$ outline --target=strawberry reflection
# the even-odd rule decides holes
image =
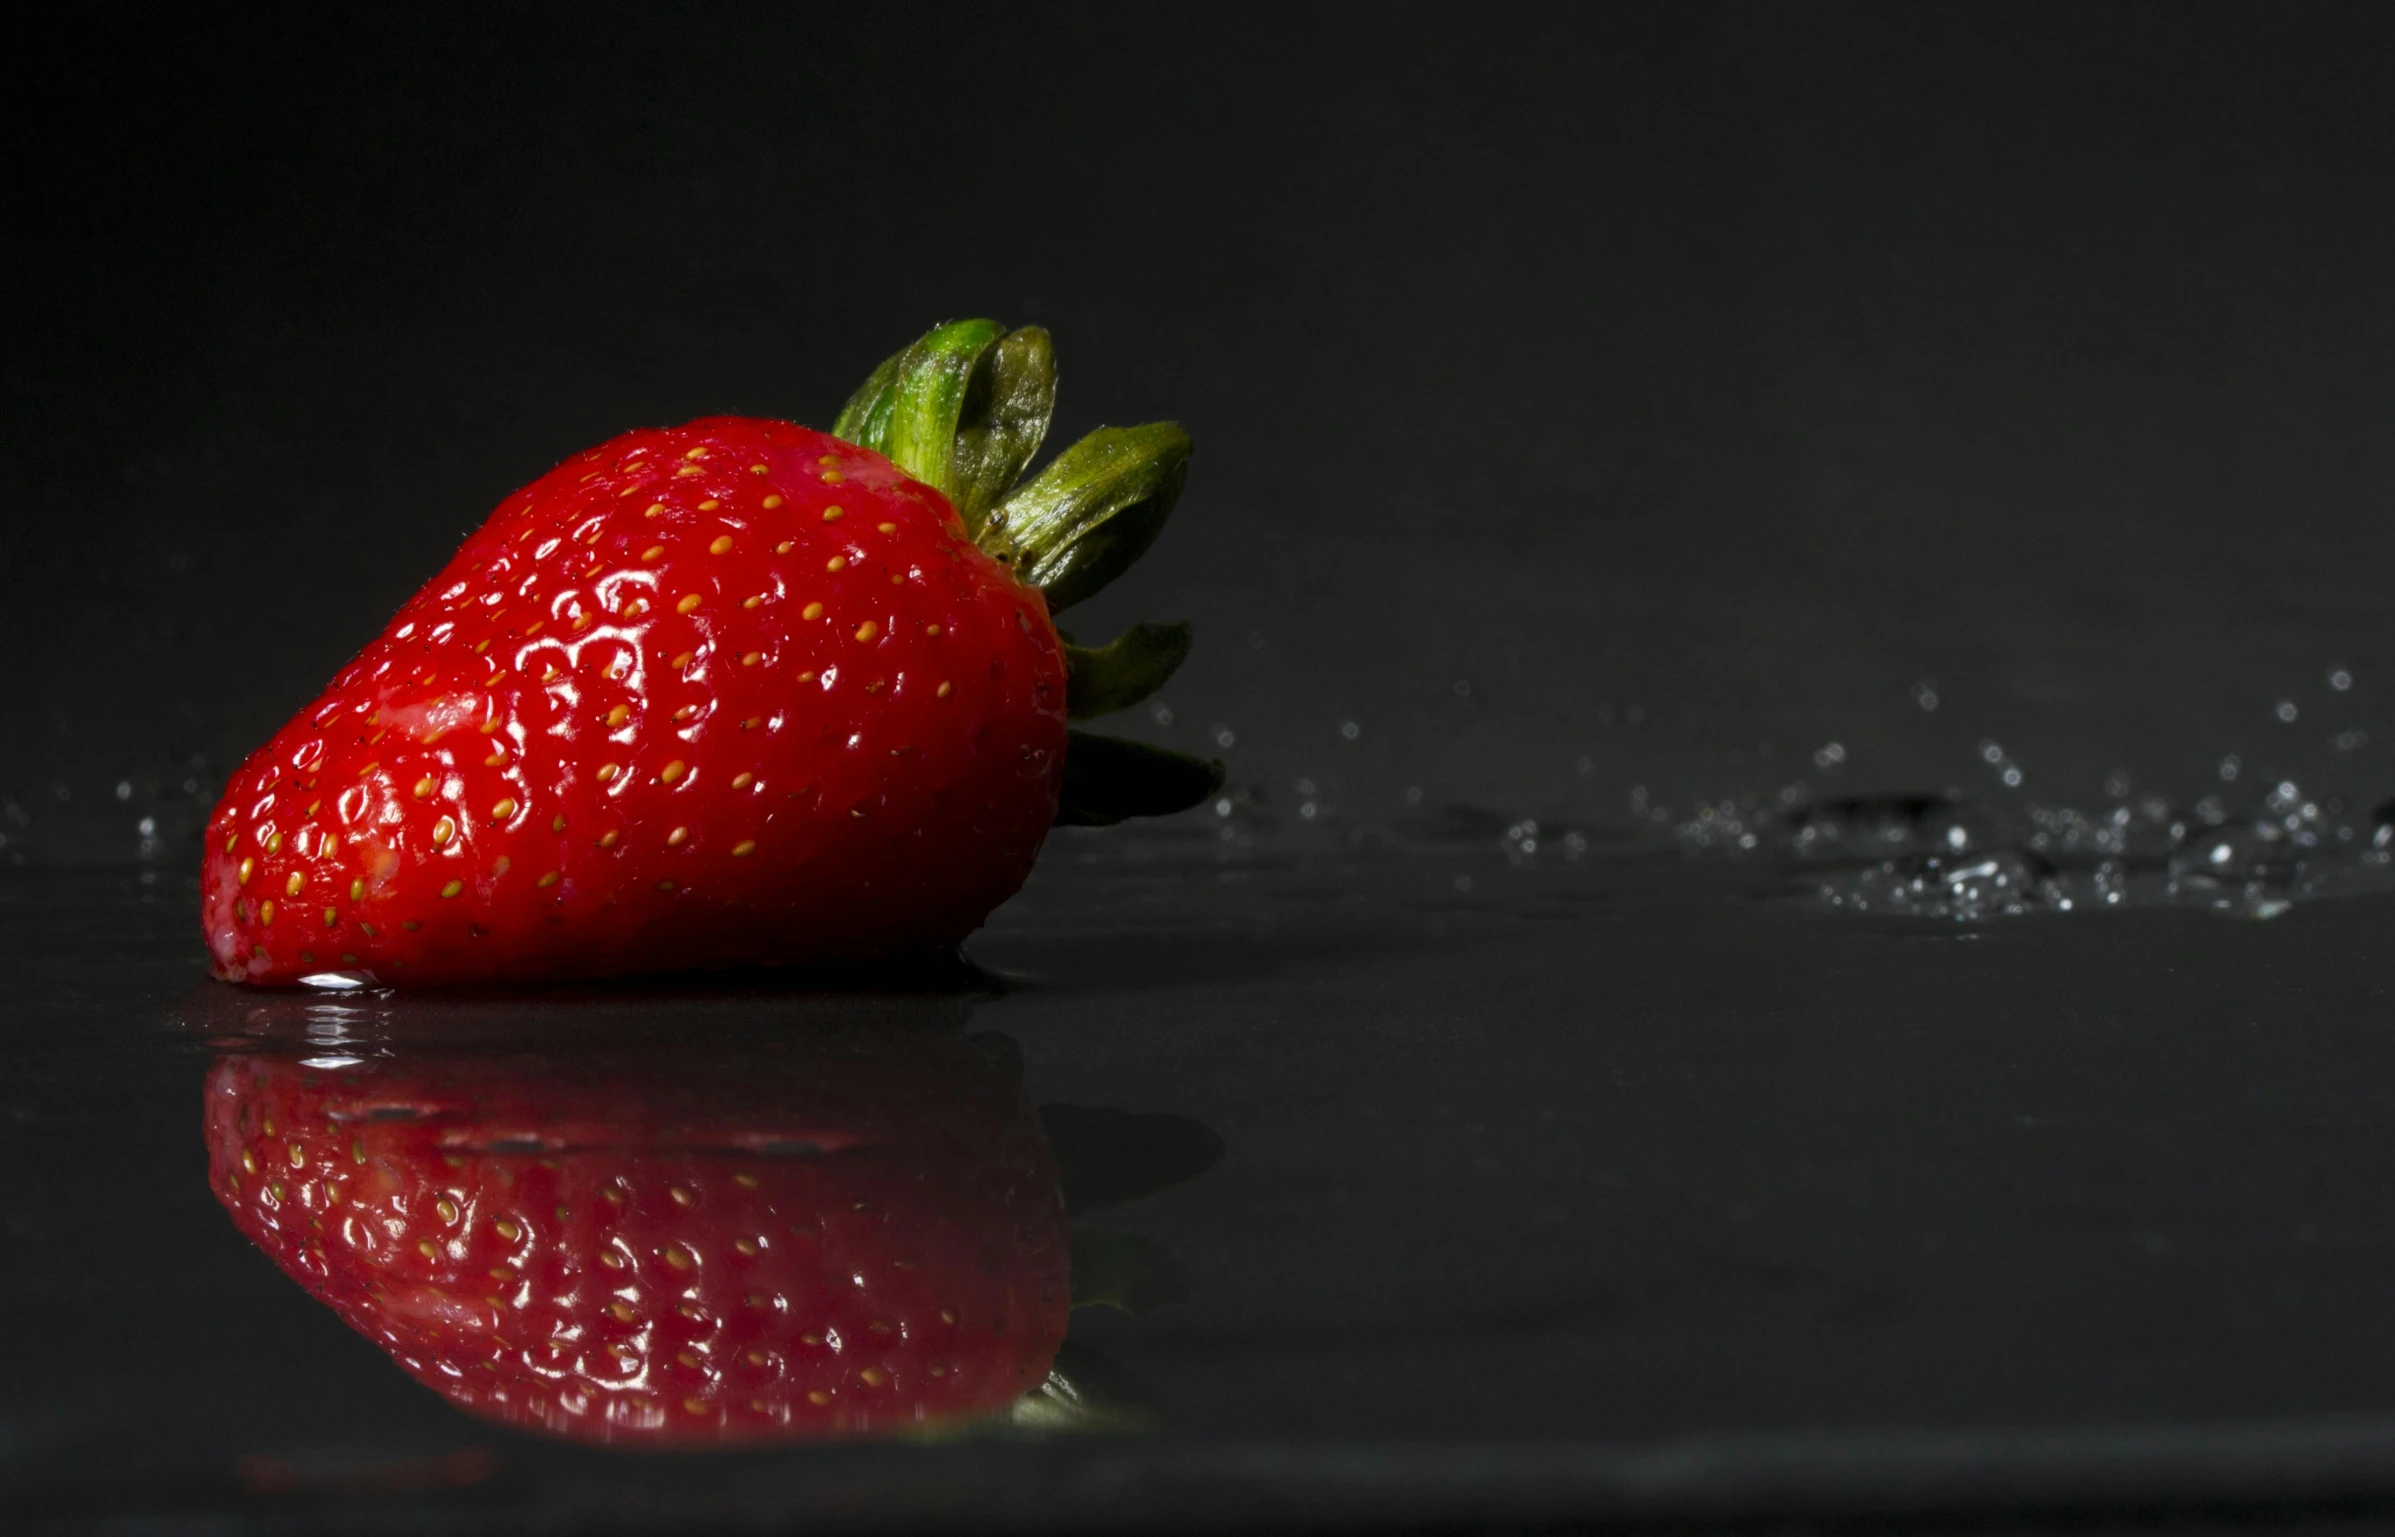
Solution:
[[[1179,1297],[1180,1272],[1160,1249],[1123,1234],[1070,1234],[1067,1188],[1100,1205],[1192,1176],[1220,1152],[1213,1134],[1185,1119],[1066,1107],[1032,1110],[1010,1041],[955,1029],[967,1001],[937,995],[854,1001],[600,999],[542,1005],[531,1028],[499,1009],[371,999],[250,1003],[237,1021],[200,1021],[220,1049],[205,1088],[211,1186],[240,1229],[283,1269],[424,1384],[475,1415],[582,1440],[653,1446],[800,1440],[1000,1423],[1055,1425],[1136,1417],[1105,1365],[1064,1345],[1074,1294],[1139,1312]],[[770,1035],[690,1028],[709,1014],[751,1019],[777,1013]],[[574,1038],[540,1039],[544,1019]]]

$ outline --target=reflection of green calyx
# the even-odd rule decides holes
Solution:
[[[1068,1339],[1060,1346],[1044,1380],[1005,1407],[988,1414],[924,1421],[896,1433],[919,1444],[954,1445],[978,1436],[1071,1433],[1136,1433],[1157,1430],[1162,1420],[1146,1387],[1093,1349]]]
[[[1218,792],[1224,779],[1222,764],[1136,742],[1072,730],[1068,735],[1062,790],[1056,826],[1105,826],[1135,817],[1168,815],[1198,805]]]
[[[1136,1317],[1188,1299],[1190,1284],[1188,1273],[1168,1251],[1154,1241],[1136,1234],[1100,1229],[1075,1229],[1071,1236],[1071,1282],[1074,1307],[1107,1306]]]
[[[1068,683],[1068,717],[1086,719],[1126,709],[1155,693],[1176,671],[1191,649],[1193,633],[1188,623],[1165,625],[1145,623],[1136,624],[1102,648],[1086,649],[1068,643],[1065,648]]]
[[[1142,1405],[1120,1404],[1086,1393],[1084,1385],[1061,1372],[1052,1372],[1045,1381],[1004,1410],[1006,1424],[1015,1430],[1042,1433],[1074,1432],[1115,1433],[1147,1431],[1156,1428],[1157,1417]]]
[[[1146,1389],[1120,1368],[1087,1347],[1068,1339],[1059,1349],[1047,1379],[1005,1410],[1005,1421],[1018,1431],[1136,1432],[1157,1429],[1161,1420]]]
[[[1052,614],[1094,595],[1130,567],[1156,539],[1181,492],[1191,451],[1190,438],[1176,423],[1098,429],[1057,454],[1034,478],[1017,485],[1044,438],[1054,405],[1057,373],[1051,341],[1045,330],[976,319],[943,323],[881,364],[841,410],[832,434],[882,454],[909,475],[947,494],[977,545],[1043,592]],[[1100,825],[1187,809],[1214,794],[1222,782],[1222,766],[1135,743],[1074,732],[1068,746],[1058,825]],[[1158,690],[1186,657],[1192,641],[1188,625],[1138,624],[1101,649],[1066,646],[1069,715],[1077,720],[1127,708]]]

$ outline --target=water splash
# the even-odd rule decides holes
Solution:
[[[2277,917],[2301,901],[2395,890],[2395,801],[2364,823],[2350,816],[2341,798],[2311,796],[2293,781],[2281,780],[2254,807],[2234,811],[2217,795],[2182,810],[2155,795],[2093,808],[1928,794],[1815,798],[1793,785],[1769,805],[1751,798],[1716,801],[1677,815],[1657,806],[1641,786],[1630,806],[1639,820],[1669,827],[1679,847],[1695,855],[1755,856],[1775,868],[1787,896],[1820,910],[1963,922],[2125,907],[2194,907],[2249,920]],[[1982,751],[1991,766],[2011,764],[2008,756]],[[2116,774],[2109,785],[2127,791],[2126,774]]]

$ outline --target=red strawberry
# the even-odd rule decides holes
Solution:
[[[425,1384],[478,1415],[578,1438],[663,1445],[866,1433],[995,1413],[1043,1383],[1065,1332],[1069,1304],[1067,1231],[1054,1157],[1016,1083],[961,1037],[890,1027],[816,1035],[774,1052],[476,1052],[314,1063],[261,1054],[223,1057],[210,1073],[206,1107],[211,1184],[239,1227],[291,1275]]]
[[[1049,615],[1119,574],[1150,542],[1177,494],[1188,442],[1175,426],[1100,430],[1009,493],[1044,432],[1055,378],[1045,333],[966,322],[940,327],[878,370],[829,435],[784,422],[726,417],[631,433],[570,460],[509,498],[328,689],[239,769],[210,821],[202,878],[203,926],[220,977],[273,984],[338,971],[385,983],[448,983],[735,965],[846,962],[952,947],[1020,886],[1052,821],[1104,821],[1183,808],[1213,791],[1218,768],[1066,729],[1066,718],[1121,708],[1160,684],[1187,651],[1187,627],[1140,626],[1103,651],[1066,646]]]

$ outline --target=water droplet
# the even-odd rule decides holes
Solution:
[[[1911,690],[1911,697],[1918,707],[1926,712],[1935,710],[1938,706],[1940,697],[1933,680],[1924,679],[1915,683]]]
[[[2340,693],[2349,691],[2354,683],[2350,670],[2340,666],[2331,668],[2326,678],[2332,690]]]
[[[1342,738],[1348,741],[1356,741],[1360,736],[1360,724],[1353,720],[1342,721],[1339,727],[1339,732]]]
[[[1236,739],[1234,734],[1228,726],[1218,724],[1213,729],[1212,735],[1217,746],[1226,749],[1233,746]]]
[[[1423,789],[1419,786],[1408,786],[1404,792],[1404,799],[1410,805],[1419,805],[1423,798]]]
[[[1811,757],[1815,767],[1826,770],[1843,764],[1847,758],[1847,751],[1840,742],[1831,741],[1816,750]]]
[[[121,802],[129,801],[133,793],[133,787],[130,781],[120,780],[115,787],[115,796]]]
[[[2116,768],[2103,784],[2108,801],[2085,809],[2010,798],[1973,803],[1959,794],[1818,798],[1800,783],[1772,796],[1717,799],[1675,814],[1641,784],[1630,793],[1632,816],[1667,831],[1684,849],[1741,857],[1758,850],[1787,862],[1790,896],[1838,912],[1976,921],[2030,913],[2061,914],[2135,906],[2193,907],[2244,920],[2269,919],[2305,901],[2395,890],[2395,799],[2359,827],[2348,821],[2344,797],[2311,793],[2293,778],[2263,779],[2258,804],[2239,814],[2216,792],[2180,812],[2155,793],[2130,802],[2131,775]],[[1575,852],[1586,844],[1520,819],[1504,828],[1510,862],[1526,864],[1540,841]],[[1998,744],[1986,742],[1978,755],[2008,787],[2022,783],[2022,770]],[[2246,766],[2233,753],[2218,761],[2233,784]]]
[[[2370,739],[2368,731],[2358,728],[2352,728],[2340,732],[2333,740],[2333,747],[2340,752],[2349,752],[2358,750],[2368,745]]]
[[[2235,754],[2223,755],[2219,762],[2217,768],[2218,777],[2225,782],[2233,782],[2237,779],[2242,766],[2241,758]]]
[[[2294,874],[2293,852],[2280,830],[2266,822],[2207,829],[2202,835],[2191,839],[2169,862],[2170,875],[2177,881],[2216,884],[2260,881],[2283,887]]]
[[[352,991],[372,986],[375,980],[371,974],[362,972],[329,971],[304,975],[299,979],[300,985],[315,989],[337,991]]]
[[[1931,854],[1897,857],[1861,869],[1836,872],[1816,879],[1813,896],[1820,904],[1834,909],[1911,917],[1972,921],[2052,910],[2068,910],[2071,900],[2055,879],[2051,866],[2034,854],[2015,849],[2000,849],[1964,857]]]
[[[2281,723],[2292,724],[2298,719],[2299,711],[2297,704],[2292,700],[2283,699],[2274,706],[2274,714]]]
[[[1166,704],[1160,702],[1153,705],[1150,712],[1155,723],[1161,726],[1171,726],[1175,719],[1173,710]]]

